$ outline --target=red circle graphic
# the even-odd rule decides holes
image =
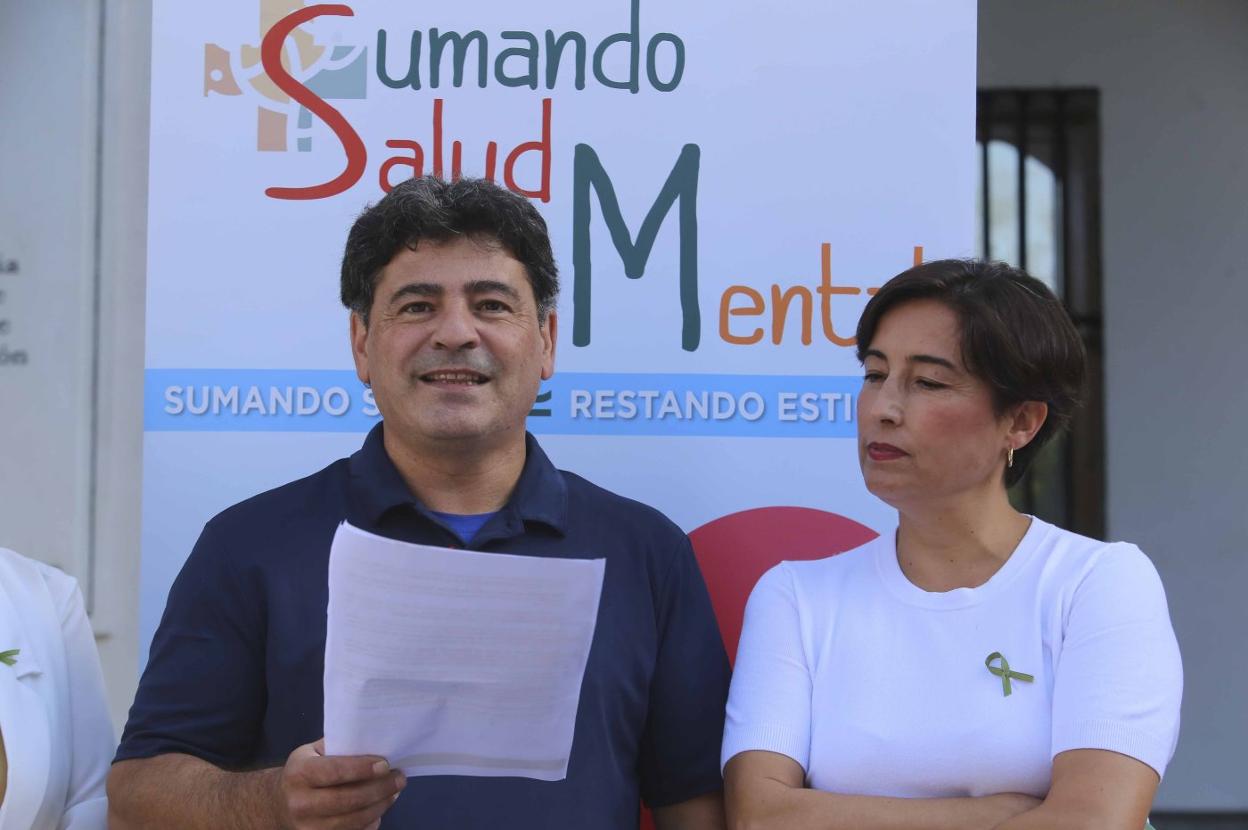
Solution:
[[[734,662],[746,600],[755,583],[768,569],[784,560],[807,560],[823,558],[855,548],[879,536],[876,531],[842,515],[811,508],[781,506],[751,509],[718,518],[694,530],[689,534],[707,586],[729,657]]]

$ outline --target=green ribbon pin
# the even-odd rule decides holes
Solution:
[[[12,649],[6,651],[0,652],[0,662],[7,666],[11,666],[15,665],[17,656],[20,652],[20,649]]]
[[[999,652],[994,652],[985,659],[985,665],[992,674],[1002,679],[1003,696],[1008,696],[1012,694],[1011,679],[1027,682],[1034,682],[1034,676],[1019,672],[1012,671],[1005,657]],[[1000,661],[999,667],[992,664],[995,659]]]

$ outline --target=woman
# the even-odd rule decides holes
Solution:
[[[899,528],[855,550],[824,560],[782,563],[763,576],[749,599],[728,706],[723,754],[728,815],[734,827],[833,828],[1001,828],[1141,828],[1177,738],[1182,669],[1160,581],[1150,561],[1132,544],[1106,544],[1065,531],[1012,509],[1005,489],[1020,477],[1042,445],[1068,423],[1084,378],[1084,353],[1078,334],[1060,304],[1040,281],[1005,265],[947,259],[917,266],[887,282],[865,308],[857,330],[858,356],[866,371],[858,404],[859,460],[868,490],[898,510]]]
[[[105,780],[115,743],[105,699],[102,675],[95,644],[76,580],[55,569],[0,547],[0,830],[103,830],[106,826]]]

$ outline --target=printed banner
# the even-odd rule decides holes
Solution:
[[[753,581],[776,560],[831,555],[891,529],[893,512],[864,491],[856,464],[855,402],[861,379],[853,348],[856,318],[875,287],[919,259],[972,253],[976,7],[972,0],[833,0],[762,7],[737,0],[506,3],[496,0],[416,5],[395,0],[313,6],[291,0],[242,0],[232,3],[157,0],[154,7],[141,646],[145,654],[171,583],[206,519],[235,501],[313,472],[356,449],[379,414],[351,368],[347,314],[337,301],[341,249],[354,216],[399,181],[418,174],[486,176],[532,199],[550,226],[562,282],[556,374],[541,390],[528,424],[558,465],[658,507],[691,533],[722,618],[736,616]],[[732,651],[736,623],[724,622]]]

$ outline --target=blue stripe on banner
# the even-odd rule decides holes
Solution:
[[[560,373],[543,385],[527,423],[536,434],[646,436],[853,437],[855,398],[862,380],[856,376],[783,376],[711,374]],[[146,372],[144,413],[147,431],[189,431],[366,432],[379,418],[371,393],[350,370],[150,369]]]

